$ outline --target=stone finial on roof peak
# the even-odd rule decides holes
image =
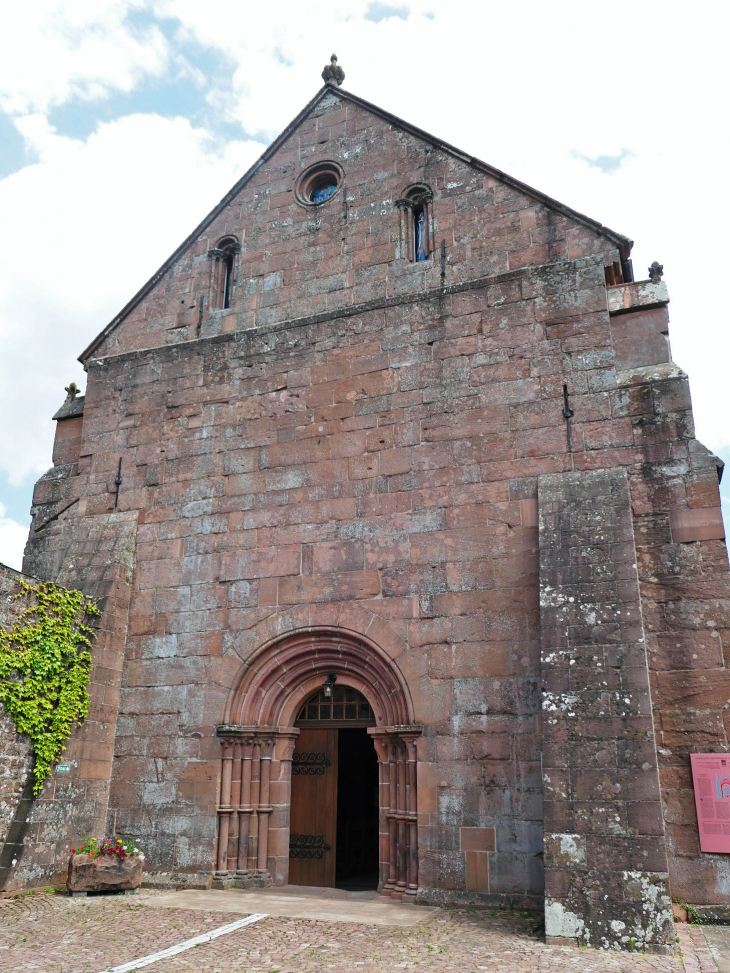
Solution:
[[[344,80],[345,74],[342,68],[338,66],[336,54],[332,54],[330,64],[326,65],[323,70],[321,75],[325,83],[340,86]]]

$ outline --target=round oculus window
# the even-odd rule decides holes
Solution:
[[[324,203],[336,194],[342,184],[342,171],[338,165],[331,162],[317,164],[307,169],[298,180],[295,192],[297,200],[304,205],[318,205]]]
[[[337,184],[329,179],[325,178],[325,180],[314,188],[311,193],[311,201],[314,203],[324,202],[336,192],[337,188]]]

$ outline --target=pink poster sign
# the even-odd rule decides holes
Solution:
[[[690,754],[700,839],[701,852],[711,852],[730,853],[730,753],[720,754]]]

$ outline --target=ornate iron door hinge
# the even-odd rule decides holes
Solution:
[[[292,775],[323,775],[327,767],[333,765],[324,752],[294,752],[292,759]]]
[[[325,851],[331,850],[331,846],[326,842],[324,836],[318,835],[296,834],[290,834],[289,853],[289,858],[322,859]]]

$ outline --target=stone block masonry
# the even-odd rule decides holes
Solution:
[[[674,935],[650,693],[645,634],[642,618],[628,479],[625,469],[545,475],[539,478],[540,562],[546,925],[547,943],[577,942],[608,947],[673,948]]]
[[[29,742],[16,734],[12,726],[1,736],[6,754],[15,760],[17,774],[8,808],[9,825],[0,859],[0,886],[7,889],[64,881],[70,848],[86,835],[100,835],[105,831],[112,760],[134,556],[137,521],[136,513],[120,513],[80,519],[61,517],[53,521],[53,550],[60,568],[55,575],[44,579],[64,586],[80,589],[99,602],[103,614],[95,626],[89,714],[80,728],[73,733],[62,759],[70,768],[68,773],[53,773],[36,799],[32,797],[30,770],[32,759]],[[12,592],[17,589],[17,582],[9,572],[0,576],[4,617],[0,616],[3,624],[12,618],[6,607]]]
[[[30,795],[32,783],[30,779],[33,762],[32,742],[29,738],[17,733],[14,721],[6,715],[0,705],[0,889],[3,883],[3,876],[15,856],[16,841],[24,816],[23,811]],[[0,563],[0,627],[9,630],[16,622],[21,611],[20,602],[16,597],[21,591],[21,580],[28,580],[20,573]]]
[[[59,410],[54,466],[37,484],[25,570],[109,595],[109,632],[94,675],[99,709],[78,737],[79,773],[70,792],[79,820],[61,828],[57,790],[37,820],[23,880],[49,843],[100,820],[145,848],[149,882],[206,885],[216,871],[280,884],[288,878],[290,765],[281,734],[291,734],[299,704],[332,671],[368,698],[387,746],[380,746],[381,873],[424,901],[541,907],[546,893],[550,936],[599,944],[663,946],[671,937],[663,913],[668,890],[692,902],[730,895],[728,862],[698,851],[687,753],[728,747],[726,650],[730,613],[727,556],[719,513],[718,462],[694,437],[687,376],[671,361],[665,284],[620,280],[631,242],[347,93],[326,88],[83,354],[88,389]],[[427,195],[429,254],[413,263],[404,240],[408,195],[416,186]],[[331,163],[343,178],[336,195],[316,207],[296,197],[295,186],[310,165]],[[278,748],[265,775],[252,777],[251,805],[241,795],[246,737]],[[213,266],[227,240],[231,307],[219,307]],[[247,855],[245,822],[269,835]],[[234,757],[223,759],[217,726],[229,726]],[[297,644],[295,667],[279,649]]]

